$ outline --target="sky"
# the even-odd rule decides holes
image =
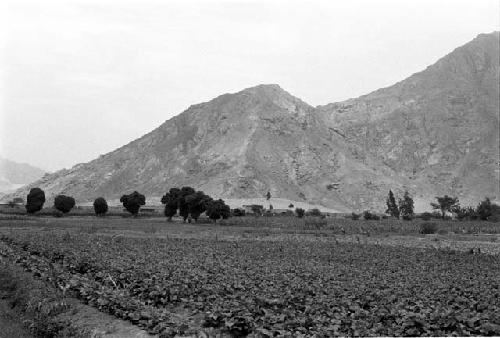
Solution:
[[[12,0],[0,2],[0,157],[34,165],[48,171],[54,171],[88,161],[117,148],[147,133],[194,104],[207,101],[222,94],[234,92],[263,83],[274,83],[313,106],[346,100],[395,83],[427,67],[457,47],[466,43],[479,34],[499,30],[500,1],[496,0],[358,0],[340,1],[206,0],[154,1],[68,0],[35,2]]]

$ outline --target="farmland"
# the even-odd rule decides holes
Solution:
[[[373,336],[430,335],[500,335],[500,262],[497,224],[485,222],[440,222],[441,235],[418,235],[419,223],[391,221],[371,222],[361,221],[284,218],[233,218],[221,225],[166,223],[164,219],[72,217],[59,218],[13,217],[0,221],[0,253],[39,279],[47,281],[63,292],[105,312],[138,325],[151,333],[165,336],[192,335],[202,332],[235,336],[299,336],[366,335]]]

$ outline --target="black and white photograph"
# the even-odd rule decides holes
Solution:
[[[500,0],[0,0],[0,338],[30,338],[317,337],[500,337]]]

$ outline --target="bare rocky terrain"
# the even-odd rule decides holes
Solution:
[[[60,193],[71,195],[81,202],[88,202],[99,196],[114,200],[124,193],[136,190],[150,197],[162,196],[170,187],[190,185],[215,197],[238,199],[262,197],[269,190],[274,197],[324,206],[340,211],[370,209],[383,210],[388,189],[392,189],[399,194],[408,189],[413,196],[418,210],[426,209],[430,201],[438,194],[457,195],[464,204],[475,204],[486,196],[494,200],[499,198],[499,119],[499,33],[482,34],[467,44],[455,50],[424,70],[390,87],[381,89],[362,97],[315,108],[288,93],[277,85],[260,85],[232,94],[224,94],[208,102],[194,105],[137,140],[92,161],[50,174],[6,197],[25,196],[31,186],[44,189],[49,198]]]

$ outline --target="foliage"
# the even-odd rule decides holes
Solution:
[[[367,210],[363,212],[363,218],[366,220],[380,220],[380,217],[378,215],[374,214]]]
[[[141,206],[146,204],[145,203],[145,196],[141,194],[136,191],[134,191],[134,192],[128,195],[123,195],[120,199],[120,201],[128,212],[129,212],[133,215],[137,215]]]
[[[54,208],[55,208],[63,213],[68,213],[75,205],[75,199],[72,197],[64,195],[57,195],[54,200]]]
[[[301,208],[296,208],[295,211],[296,216],[299,218],[303,218],[305,214],[305,210]]]
[[[102,197],[97,197],[99,198],[96,198],[93,204],[94,210],[96,215],[100,216],[104,216],[108,211],[108,205],[106,200]]]
[[[468,206],[470,207],[463,207],[457,206],[452,209],[452,212],[456,213],[457,217],[457,219],[462,220],[464,219],[475,220],[478,218],[478,215],[475,208]]]
[[[351,219],[354,220],[359,220],[359,219],[361,216],[361,214],[357,214],[353,212],[351,214]]]
[[[266,197],[266,200],[270,200],[271,198],[271,193],[268,191],[265,197]]]
[[[398,219],[399,219],[400,213],[400,211],[396,202],[396,200],[392,191],[393,190],[389,190],[389,193],[386,201],[387,207],[386,213]]]
[[[289,208],[294,208],[294,206],[291,202],[288,207]]]
[[[491,216],[493,215],[493,211],[492,204],[489,198],[484,199],[486,200],[481,201],[477,207],[476,212],[478,217],[482,220],[486,220]]]
[[[403,197],[404,198],[399,200],[399,210],[400,214],[404,220],[410,220],[413,218],[414,214],[414,202],[407,191],[406,190]]]
[[[433,214],[429,212],[424,212],[419,216],[422,220],[427,221],[431,220],[433,218]]]
[[[43,190],[39,188],[32,188],[27,196],[26,211],[30,214],[34,213],[41,210],[45,201],[45,194]]]
[[[166,193],[162,198],[160,203],[165,204],[164,213],[170,222],[172,218],[172,217],[176,215],[177,213],[179,199],[180,189],[176,188],[171,188],[168,193]]]
[[[423,234],[434,234],[438,231],[438,227],[436,223],[432,222],[425,222],[420,225],[420,233]]]
[[[441,215],[444,220],[446,213],[446,212],[450,212],[459,206],[459,199],[455,197],[451,197],[447,195],[441,197],[437,196],[436,197],[437,203],[432,202],[431,205],[433,209],[439,210],[441,211]]]
[[[204,239],[172,238],[122,238],[118,241],[110,236],[83,234],[69,238],[57,233],[11,232],[1,240],[11,248],[3,254],[42,279],[51,280],[71,294],[102,311],[131,322],[155,334],[166,336],[198,336],[210,329],[213,336],[415,336],[475,336],[500,335],[499,298],[500,261],[498,256],[387,246],[316,241],[314,245],[299,240],[281,241],[267,241],[247,240],[238,242]],[[49,274],[51,266],[55,273]]]
[[[216,223],[217,220],[221,218],[226,219],[231,216],[230,215],[230,209],[221,198],[218,200],[210,200],[207,204],[206,212],[207,216],[211,219]]]
[[[322,212],[318,209],[316,208],[312,208],[314,209],[308,210],[309,211],[305,214],[308,216],[319,217],[323,216]]]

